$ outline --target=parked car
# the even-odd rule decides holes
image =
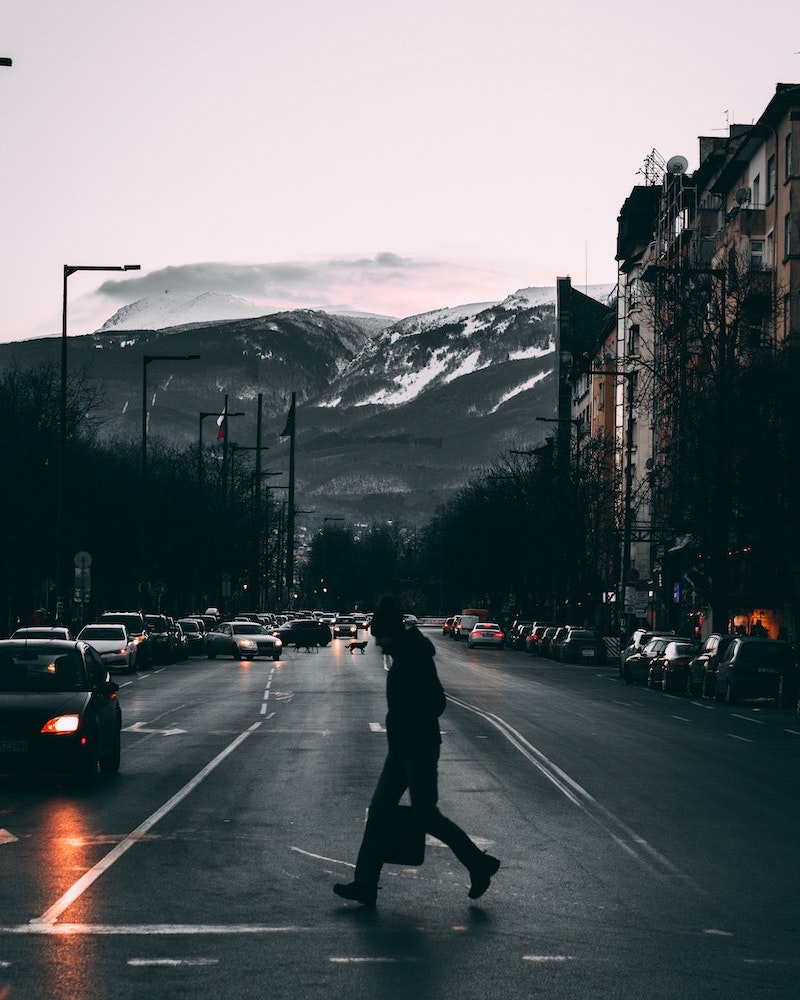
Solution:
[[[449,616],[444,620],[442,627],[442,635],[447,636],[451,634],[454,622],[455,616]]]
[[[732,634],[711,633],[705,640],[699,651],[694,655],[690,661],[687,674],[687,693],[712,697],[718,660],[723,656],[736,636]]]
[[[524,639],[534,624],[533,620],[517,618],[512,623],[507,632],[508,645],[515,649],[520,648],[524,648]]]
[[[640,654],[644,648],[654,637],[667,635],[671,636],[675,635],[674,630],[654,630],[642,628],[635,630],[632,635],[628,644],[620,650],[620,655],[619,676],[624,678],[624,667],[627,660],[631,655]]]
[[[794,667],[795,655],[790,644],[781,640],[753,637],[737,637],[729,646],[724,656],[718,661],[715,673],[714,698],[730,703],[743,699],[770,698],[779,706],[781,701],[783,678],[791,673]]]
[[[669,641],[662,651],[651,660],[647,682],[648,686],[652,688],[659,687],[664,691],[686,691],[688,685],[689,665],[697,650],[696,644],[692,640],[686,639],[674,639]]]
[[[120,685],[113,681],[100,657],[90,645],[82,641],[52,640],[33,641],[9,639],[0,641],[0,772],[69,773],[88,785],[96,778],[98,765],[103,773],[110,774],[119,771],[121,751],[121,711],[117,694]]]
[[[534,622],[524,622],[519,624],[508,633],[508,645],[515,649],[525,649],[525,640],[530,633],[533,627]]]
[[[532,627],[530,634],[525,637],[525,648],[526,652],[532,655],[544,655],[542,651],[542,639],[547,628],[555,628],[554,623],[550,622],[540,622],[536,621]]]
[[[130,673],[135,670],[136,645],[129,636],[124,625],[113,623],[87,624],[79,633],[78,639],[88,643],[97,652],[108,669],[120,668]]]
[[[497,623],[487,622],[478,622],[471,630],[468,637],[468,647],[473,648],[477,646],[490,646],[495,648],[502,649],[505,643],[505,634]]]
[[[274,660],[280,659],[283,646],[281,638],[269,632],[258,623],[247,621],[222,622],[206,633],[205,640],[206,655],[210,660],[219,655],[228,655],[237,660],[252,659],[258,656],[269,656]]]
[[[627,657],[623,670],[623,676],[626,684],[631,684],[635,682],[648,683],[650,665],[654,657],[658,656],[675,637],[671,635],[666,636],[656,635],[651,638],[640,652],[634,653]]]
[[[607,653],[605,641],[598,631],[591,628],[569,628],[558,650],[561,662],[592,663],[605,664]]]
[[[551,654],[551,641],[559,629],[555,626],[548,626],[542,634],[538,645],[539,655],[545,658],[549,658]]]
[[[313,618],[291,620],[273,630],[272,634],[280,638],[285,646],[327,646],[331,640],[331,630],[328,625]]]
[[[127,612],[109,611],[101,614],[97,620],[98,623],[117,623],[125,626],[129,636],[135,643],[134,665],[136,669],[146,669],[152,666],[152,660],[149,633],[145,624],[143,615],[139,612]]]
[[[183,618],[178,620],[176,624],[181,627],[186,644],[186,655],[201,654],[205,653],[205,630],[202,621],[196,618]]]
[[[358,632],[358,624],[354,618],[350,616],[338,616],[332,627],[333,638],[342,638],[353,639],[357,638]]]
[[[31,639],[61,639],[74,641],[75,637],[69,628],[60,626],[28,626],[17,629],[11,634],[10,638]]]
[[[562,625],[557,628],[549,640],[549,650],[548,654],[551,659],[560,660],[561,658],[560,648],[566,637],[569,629],[574,626]]]

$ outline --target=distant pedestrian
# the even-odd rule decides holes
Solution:
[[[437,806],[438,796],[437,770],[441,740],[438,719],[445,709],[446,698],[435,668],[433,644],[415,627],[405,628],[402,613],[391,598],[384,598],[373,616],[371,630],[377,645],[392,658],[386,684],[387,708],[386,724],[388,753],[370,804],[368,817],[356,864],[354,882],[334,884],[334,892],[340,897],[366,905],[375,905],[389,826],[393,812],[405,791],[409,791],[412,808],[421,828],[447,845],[469,872],[471,881],[468,897],[476,900],[488,889],[492,876],[499,870],[499,860],[481,851],[463,830],[440,812]]]

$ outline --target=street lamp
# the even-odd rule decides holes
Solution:
[[[148,520],[147,469],[147,433],[148,425],[147,394],[147,367],[150,363],[158,361],[190,361],[200,359],[200,354],[184,355],[150,355],[144,354],[142,360],[142,394],[141,457],[141,507],[140,570],[140,581],[144,582],[146,575],[144,561]]]
[[[61,358],[59,441],[57,501],[57,532],[56,549],[57,569],[56,578],[59,584],[60,599],[65,600],[67,592],[67,583],[64,567],[64,507],[66,460],[67,416],[67,349],[68,277],[79,271],[132,271],[141,269],[141,265],[136,264],[114,265],[70,265],[64,264],[63,271]],[[10,59],[1,65],[11,65]]]

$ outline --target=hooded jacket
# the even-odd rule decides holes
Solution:
[[[413,626],[401,634],[387,651],[392,656],[392,664],[388,672],[386,686],[387,703],[386,730],[390,748],[404,750],[424,749],[439,745],[441,741],[438,718],[444,711],[446,704],[445,694],[438,677],[434,661],[435,648],[429,639]]]

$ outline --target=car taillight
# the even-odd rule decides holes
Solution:
[[[504,633],[501,631],[497,631],[492,634],[496,638],[501,639],[504,637]]]

